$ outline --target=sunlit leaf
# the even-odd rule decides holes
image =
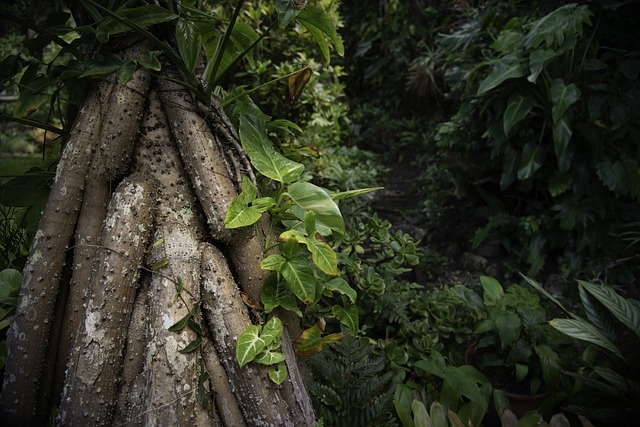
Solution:
[[[263,270],[280,271],[283,267],[287,261],[282,255],[278,254],[272,254],[267,257],[261,262],[260,266]]]
[[[229,205],[224,222],[226,228],[230,229],[242,227],[251,225],[257,222],[261,218],[262,214],[257,208],[248,205],[255,199],[257,191],[249,179],[244,175],[241,187],[241,192]]]
[[[254,360],[254,362],[265,365],[272,365],[283,362],[285,359],[285,355],[279,352],[265,351],[258,355]]]
[[[381,190],[385,187],[369,187],[371,188],[366,188],[346,191],[331,193],[331,198],[335,201],[358,196],[371,192]]]
[[[242,145],[245,151],[249,157],[253,166],[262,174],[267,177],[280,182],[291,182],[298,178],[304,169],[303,165],[286,158],[281,154],[277,152],[269,140],[263,122],[254,116],[246,115],[240,116],[240,127],[239,132]]]
[[[287,369],[285,364],[281,364],[274,368],[270,368],[268,371],[268,375],[271,381],[278,385],[282,383],[285,380],[288,373]]]
[[[344,234],[345,230],[344,221],[337,205],[324,189],[307,182],[296,182],[289,186],[287,193],[295,203],[306,211],[310,210],[314,212],[317,220],[340,234]]]
[[[262,327],[258,325],[250,325],[239,337],[236,346],[236,357],[238,362],[241,367],[255,359],[258,354],[263,351],[266,345],[264,341],[260,336],[260,334]]]
[[[263,326],[262,332],[260,336],[264,340],[267,347],[271,347],[272,344],[277,344],[277,346],[272,348],[277,348],[283,333],[283,326],[282,322],[279,318],[274,316]]]
[[[281,272],[286,281],[297,298],[305,304],[311,304],[316,302],[320,295],[317,292],[317,281],[313,273],[311,266],[307,260],[303,258],[297,258],[288,261],[283,267]]]

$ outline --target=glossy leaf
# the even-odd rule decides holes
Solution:
[[[249,179],[244,175],[241,187],[241,192],[229,205],[224,222],[226,228],[230,229],[242,227],[251,225],[257,222],[261,218],[262,214],[257,208],[248,205],[255,199],[257,191]]]
[[[565,334],[574,338],[595,344],[610,351],[623,360],[624,358],[622,354],[615,344],[602,334],[600,331],[587,321],[580,319],[552,319],[549,323],[552,327]]]
[[[250,325],[239,337],[236,346],[236,357],[238,362],[241,367],[250,362],[253,361],[258,354],[263,351],[266,345],[264,340],[260,336],[261,326],[257,325]]]
[[[268,375],[271,381],[278,385],[280,385],[286,378],[288,373],[287,368],[285,364],[281,364],[274,368],[270,368],[268,371]]]
[[[504,113],[503,122],[503,127],[505,135],[509,135],[509,133],[514,126],[528,115],[536,103],[535,98],[528,96],[525,97],[518,93],[515,93],[510,96]]]
[[[278,254],[271,254],[263,260],[260,264],[260,268],[264,270],[281,271],[283,267],[287,261],[282,255]]]
[[[560,7],[542,18],[534,22],[532,27],[526,36],[526,48],[535,48],[544,43],[548,47],[556,47],[562,45],[567,35],[572,34],[582,35],[583,31],[583,24],[590,24],[590,17],[592,14],[586,5],[577,6],[576,4],[570,4]]]
[[[530,74],[526,79],[532,83],[536,83],[537,79],[539,75],[547,64],[559,54],[556,51],[548,49],[537,49],[532,51],[529,57],[529,64]]]
[[[195,69],[200,55],[200,51],[202,44],[202,37],[196,24],[193,20],[187,19],[180,19],[176,25],[175,33],[178,50],[183,61],[187,69],[192,73]]]
[[[342,295],[346,295],[349,299],[352,304],[356,303],[357,296],[357,292],[349,285],[347,281],[340,277],[336,277],[326,282],[324,285],[326,290],[337,292]]]
[[[332,230],[344,235],[345,230],[344,221],[337,205],[324,189],[307,182],[295,182],[288,188],[287,193],[295,203],[306,211],[314,211],[317,221],[321,222]]]
[[[640,309],[629,300],[621,296],[610,287],[584,281],[578,280],[579,285],[585,289],[607,308],[610,313],[614,315],[617,319],[634,332],[638,336],[640,336]]]
[[[263,175],[274,180],[287,183],[295,180],[299,177],[303,170],[304,166],[285,157],[281,154],[277,152],[269,140],[263,122],[254,116],[246,115],[242,115],[240,119],[239,133],[242,146],[249,157],[253,166]]]
[[[332,311],[338,320],[349,329],[350,333],[354,336],[356,336],[359,328],[359,324],[358,305],[352,304],[344,307],[339,305],[333,306]]]
[[[527,75],[527,68],[520,63],[519,57],[512,55],[503,58],[494,64],[490,73],[480,84],[477,93],[478,96],[483,94],[498,86],[507,80],[522,77]]]
[[[283,334],[283,326],[282,322],[279,318],[274,316],[264,325],[260,336],[264,340],[267,347],[271,347],[273,344],[277,344],[275,348],[279,347],[280,340]]]
[[[547,388],[553,387],[557,382],[559,380],[562,368],[560,363],[560,359],[557,353],[548,345],[544,344],[541,344],[533,347],[540,361],[544,382]]]
[[[344,56],[344,47],[340,38],[337,32],[335,23],[324,10],[315,6],[307,6],[304,10],[300,11],[296,19],[306,28],[316,41],[322,53],[326,63],[330,63],[330,55],[328,46],[325,40],[325,35],[329,37],[335,46],[336,52],[339,56]]]
[[[257,356],[254,360],[254,362],[265,365],[272,365],[283,362],[285,359],[284,353],[268,351],[267,352],[263,352]]]
[[[317,301],[319,297],[317,293],[317,282],[310,264],[305,258],[297,258],[296,259],[290,260],[284,265],[281,272],[286,281],[297,298],[305,304],[311,304]]]
[[[561,79],[555,79],[552,83],[550,89],[550,97],[552,105],[552,116],[554,123],[557,123],[565,114],[568,108],[580,99],[581,93],[575,84],[565,85],[565,82]]]

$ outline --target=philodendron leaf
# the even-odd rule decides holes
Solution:
[[[522,156],[520,168],[518,170],[517,175],[519,180],[525,180],[531,178],[537,170],[541,168],[543,163],[545,153],[541,146],[531,142],[527,142],[523,148],[521,154]]]
[[[278,348],[283,332],[283,325],[281,320],[277,317],[272,317],[264,326],[262,332],[260,336],[264,341],[266,346],[270,348]]]
[[[285,183],[292,182],[298,178],[304,169],[303,165],[287,158],[277,152],[269,140],[266,132],[264,123],[254,116],[245,114],[240,117],[239,124],[239,133],[242,146],[249,157],[253,166],[263,175],[274,180]]]
[[[258,325],[250,325],[239,337],[236,346],[236,357],[238,362],[241,367],[255,359],[258,354],[263,351],[266,345],[264,340],[260,336],[260,334],[262,327]]]
[[[615,344],[607,338],[596,328],[590,323],[582,319],[552,319],[549,323],[552,327],[565,334],[574,338],[595,344],[610,351],[620,358],[624,360],[624,357]]]
[[[14,269],[5,269],[0,272],[0,303],[5,305],[14,306],[16,305],[22,281],[22,274],[18,271]]]
[[[251,225],[258,221],[262,216],[260,211],[256,208],[248,205],[255,199],[257,190],[246,176],[244,176],[241,186],[241,192],[230,204],[224,220],[225,227],[229,229],[237,228]]]
[[[271,254],[261,262],[260,267],[261,269],[266,270],[277,271],[281,271],[287,261],[282,255],[278,254]]]
[[[499,60],[498,62],[494,64],[491,72],[480,84],[476,95],[481,95],[498,86],[508,79],[517,78],[525,76],[528,74],[527,68],[520,63],[520,58],[515,55],[509,55]]]
[[[287,192],[292,201],[306,211],[313,211],[316,216],[316,220],[327,226],[332,230],[342,234],[346,231],[343,218],[337,205],[325,190],[313,184],[306,182],[297,182],[290,185]]]
[[[317,281],[313,273],[311,266],[307,260],[303,258],[296,258],[288,261],[283,267],[281,273],[297,298],[305,304],[311,304],[317,301],[320,295],[317,291]]]
[[[562,79],[555,79],[552,83],[550,89],[550,96],[552,103],[552,117],[555,124],[561,119],[568,108],[580,99],[581,93],[575,84],[566,85]]]
[[[286,365],[281,363],[281,364],[276,367],[278,368],[270,368],[268,371],[268,375],[271,381],[278,385],[282,383],[285,380],[288,373],[286,366]]]
[[[338,320],[344,325],[348,327],[351,334],[356,336],[359,328],[358,306],[354,304],[343,307],[343,306],[338,305],[333,306],[332,311]]]
[[[286,281],[278,279],[278,275],[272,274],[267,279],[261,288],[260,297],[264,307],[264,312],[267,314],[271,312],[277,307],[279,306],[286,310],[293,312],[300,317],[303,315],[298,306],[297,300],[290,287]]]
[[[339,56],[344,56],[344,47],[340,38],[337,32],[335,23],[324,10],[315,6],[307,6],[304,10],[300,11],[296,19],[306,28],[316,41],[322,53],[326,63],[330,63],[330,55],[328,46],[325,39],[325,35],[329,37],[335,46],[336,52]]]
[[[306,356],[307,355],[311,355],[319,352],[327,345],[345,338],[342,334],[330,334],[322,337],[322,329],[316,324],[313,326],[303,331],[300,337],[295,341],[294,346],[297,354]]]
[[[515,93],[510,96],[504,113],[503,122],[503,127],[505,135],[509,135],[509,133],[514,126],[528,115],[536,103],[535,98],[529,96],[525,97],[518,93]]]
[[[268,352],[263,352],[254,359],[254,362],[259,363],[265,365],[273,365],[285,361],[285,355],[279,352],[266,351]]]
[[[357,292],[349,285],[347,281],[340,277],[336,277],[326,282],[324,285],[326,290],[334,291],[347,296],[351,302],[351,303],[355,303],[357,298]]]
[[[554,150],[556,155],[559,171],[565,173],[570,169],[573,152],[570,148],[569,145],[572,135],[572,130],[566,117],[562,117],[558,122],[554,124],[553,129]]]

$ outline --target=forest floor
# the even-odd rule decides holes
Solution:
[[[417,241],[424,258],[414,272],[412,280],[420,284],[429,284],[439,286],[461,284],[472,286],[479,284],[479,274],[486,274],[499,278],[503,276],[501,262],[504,255],[499,249],[487,251],[484,247],[472,249],[471,241],[476,226],[465,212],[469,212],[470,206],[468,201],[453,197],[449,199],[441,217],[435,220],[427,218],[423,205],[424,196],[420,194],[417,181],[419,167],[410,160],[406,159],[398,161],[391,156],[385,156],[385,165],[388,169],[383,185],[384,189],[376,193],[372,208],[382,218],[389,221],[395,230],[401,230],[410,235]]]

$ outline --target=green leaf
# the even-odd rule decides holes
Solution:
[[[189,321],[193,316],[193,314],[194,313],[190,312],[182,318],[167,329],[171,332],[177,332],[175,333],[182,331],[187,325]]]
[[[514,313],[498,313],[493,320],[497,328],[501,343],[502,349],[506,349],[517,340],[519,340],[521,323],[519,316]]]
[[[517,173],[519,165],[519,158],[518,154],[515,150],[508,146],[505,151],[504,155],[501,178],[500,179],[500,188],[503,190],[507,188],[515,181],[517,177]]]
[[[236,346],[236,358],[241,368],[246,364],[254,360],[257,355],[264,350],[266,343],[260,336],[261,326],[257,325],[250,325],[239,337]]]
[[[561,173],[566,173],[570,167],[573,155],[573,151],[569,149],[569,145],[572,135],[572,131],[566,117],[562,117],[558,122],[554,124],[553,130],[554,150],[557,158],[558,168]]]
[[[527,142],[523,148],[522,155],[521,164],[517,174],[519,180],[525,180],[531,178],[537,170],[541,168],[544,160],[544,150],[538,145],[532,142]]]
[[[509,133],[514,126],[528,115],[536,103],[535,98],[529,96],[525,97],[518,93],[515,93],[510,96],[504,113],[503,122],[503,127],[505,135],[509,135]]]
[[[14,269],[5,269],[0,272],[0,304],[8,305],[12,307],[16,306],[22,281],[22,274],[18,271]]]
[[[118,83],[122,85],[126,85],[126,83],[130,80],[137,68],[137,63],[133,60],[129,60],[124,63],[120,69],[118,76]]]
[[[180,350],[179,349],[179,353],[184,354],[188,354],[194,351],[200,347],[202,343],[202,339],[201,335],[197,335],[195,339],[189,343],[186,347]]]
[[[105,57],[101,57],[96,61],[89,64],[89,65],[82,74],[80,74],[79,78],[91,77],[94,78],[106,76],[111,74],[119,70],[123,66],[124,62],[121,58],[116,55],[111,54]]]
[[[447,424],[446,420],[446,416],[444,408],[438,401],[435,401],[431,404],[429,412],[434,426],[446,426]],[[414,406],[412,403],[412,410]]]
[[[42,105],[50,99],[50,95],[45,92],[50,82],[46,76],[42,75],[36,75],[37,68],[37,64],[33,64],[28,67],[20,81],[20,93],[18,99],[14,105],[12,112],[13,116],[21,118],[26,117],[38,110]]]
[[[332,309],[333,313],[340,322],[341,323],[349,328],[350,333],[354,336],[356,336],[359,328],[359,324],[358,305],[353,304],[343,307],[339,305],[334,305]]]
[[[288,373],[286,366],[287,365],[281,364],[276,368],[270,368],[268,371],[268,375],[271,381],[278,385],[279,385],[285,380]]]
[[[568,4],[557,9],[540,19],[534,22],[532,27],[526,36],[526,49],[536,48],[545,42],[547,48],[560,47],[564,42],[565,38],[574,35],[582,35],[583,31],[582,27],[585,23],[590,24],[590,17],[592,14],[586,5],[577,6],[576,4]]]
[[[296,258],[288,261],[283,267],[281,273],[297,298],[305,304],[310,304],[315,303],[320,296],[317,291],[317,280],[314,275],[311,266],[307,260],[303,258]]]
[[[264,125],[264,123],[254,116],[246,115],[242,115],[240,119],[239,133],[242,146],[249,157],[253,166],[263,175],[274,180],[287,183],[295,180],[299,177],[303,170],[304,166],[285,157],[281,154],[277,152],[268,139]]]
[[[264,307],[264,312],[268,314],[274,309],[279,306],[286,310],[291,311],[298,315],[300,317],[302,317],[302,313],[298,306],[296,298],[288,284],[283,280],[278,280],[278,275],[272,273],[261,287],[260,297]]]
[[[294,346],[297,354],[305,356],[311,355],[319,352],[327,345],[345,338],[342,334],[330,334],[326,336],[322,336],[323,331],[316,323],[315,325],[303,331],[300,337],[295,341]]]
[[[307,239],[308,247],[312,255],[312,259],[314,263],[321,271],[330,276],[335,276],[339,274],[339,271],[337,265],[337,254],[328,244],[314,239]]]
[[[335,23],[324,10],[315,6],[307,6],[305,9],[299,12],[296,19],[305,27],[314,38],[318,44],[322,53],[326,63],[330,63],[330,56],[328,47],[324,37],[326,34],[332,41],[339,56],[344,56],[344,47],[340,38],[337,32]]]
[[[414,399],[411,404],[411,409],[413,416],[413,422],[415,427],[430,427],[433,425],[430,417],[424,404],[420,401]]]
[[[137,61],[143,68],[154,71],[161,71],[161,65],[158,56],[162,53],[159,51],[146,51],[141,53],[141,54]]]
[[[163,258],[156,262],[150,267],[151,271],[156,271],[165,266],[169,264],[169,260],[167,258]]]
[[[537,49],[530,53],[529,62],[530,74],[527,78],[528,81],[535,84],[539,75],[543,70],[547,63],[548,63],[560,53],[555,52],[557,51],[546,49]]]
[[[162,23],[169,22],[179,17],[170,12],[165,8],[154,5],[146,5],[134,8],[122,8],[117,10],[116,14],[121,17],[126,18],[134,22],[139,26],[143,28]],[[109,17],[100,24],[96,30],[96,39],[101,43],[106,43],[112,35],[128,32],[132,30],[130,27],[112,17]]]
[[[284,353],[268,351],[267,352],[263,352],[257,356],[254,360],[254,362],[265,365],[272,365],[277,364],[283,362],[285,359]]]
[[[259,267],[264,270],[281,271],[287,261],[282,255],[278,254],[271,254],[262,261]]]
[[[564,193],[570,189],[573,179],[571,175],[564,175],[554,174],[549,178],[548,182],[548,186],[549,192],[551,196],[556,197]]]
[[[369,188],[359,189],[339,192],[331,193],[331,198],[335,201],[337,201],[348,198],[355,197],[375,191],[383,189],[385,187],[371,187]]]
[[[296,182],[289,186],[287,193],[293,202],[305,210],[314,212],[317,220],[327,226],[332,230],[342,234],[346,231],[343,218],[337,205],[324,189],[307,182]]]
[[[179,19],[175,32],[178,50],[183,61],[186,67],[190,72],[194,72],[200,55],[200,51],[202,44],[202,37],[196,24],[193,20],[185,19]]]
[[[481,275],[480,280],[481,286],[483,290],[483,297],[485,305],[489,306],[494,305],[501,301],[504,296],[504,290],[501,284],[494,278],[489,276]]]
[[[541,344],[533,347],[540,361],[544,380],[546,387],[550,388],[554,386],[560,378],[561,370],[560,359],[558,355],[549,345]]]
[[[304,6],[304,2],[293,0],[274,0],[275,7],[278,18],[278,23],[280,28],[284,28],[297,16],[300,11]],[[303,3],[300,8],[297,3]]]
[[[336,277],[324,283],[324,288],[330,291],[335,291],[343,295],[346,295],[352,303],[355,303],[357,298],[357,292],[349,285],[347,281],[340,277]]]
[[[565,334],[574,338],[595,344],[610,351],[620,358],[624,360],[624,357],[615,344],[607,338],[596,328],[591,324],[581,319],[553,319],[548,323],[557,330]]]
[[[262,332],[260,336],[264,341],[266,346],[270,348],[275,348],[279,347],[280,340],[283,334],[283,326],[282,322],[279,318],[274,316],[263,326]],[[278,344],[274,347],[272,347],[273,344]]]
[[[606,307],[610,313],[626,326],[632,330],[638,336],[640,336],[640,309],[628,299],[621,296],[610,287],[584,281],[578,280],[579,285],[585,289]]]
[[[503,58],[493,65],[492,70],[488,76],[480,83],[477,93],[478,96],[483,94],[498,86],[508,79],[518,78],[528,75],[527,68],[520,63],[520,58],[514,55],[510,55]]]
[[[241,187],[241,192],[229,205],[224,222],[226,228],[230,229],[242,227],[251,225],[257,222],[261,218],[262,214],[257,208],[248,205],[255,199],[257,191],[249,179],[244,175]]]
[[[568,108],[580,99],[581,93],[575,84],[566,85],[562,79],[555,79],[552,83],[550,89],[550,96],[552,104],[552,116],[554,123],[557,123],[564,115]]]

